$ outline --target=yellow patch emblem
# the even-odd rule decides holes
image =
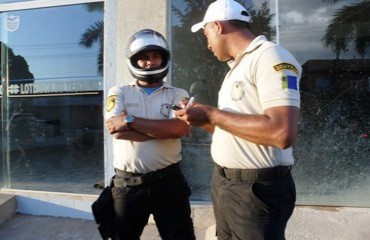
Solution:
[[[298,73],[298,69],[293,65],[292,64],[283,62],[283,63],[278,64],[274,66],[275,71],[290,70],[294,71],[296,74],[300,74]]]
[[[107,112],[109,112],[115,107],[116,101],[116,95],[112,95],[108,97],[107,104]]]

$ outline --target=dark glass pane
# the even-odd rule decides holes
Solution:
[[[190,95],[195,96],[196,101],[202,103],[217,106],[218,92],[224,77],[228,70],[228,65],[224,62],[219,62],[207,48],[207,42],[202,32],[192,33],[190,29],[192,25],[202,20],[203,16],[208,6],[212,1],[172,1],[172,41],[173,67],[172,83],[189,91]],[[183,139],[183,158],[182,165],[186,176],[192,189],[192,194],[191,199],[198,201],[211,201],[210,188],[211,177],[214,167],[210,152],[211,134],[197,128],[192,128],[190,136]],[[273,17],[273,7],[266,3],[247,1],[240,1],[250,12],[255,18],[256,23],[253,28],[258,33],[264,33],[271,38],[275,38],[275,32],[274,22],[269,20]]]
[[[370,131],[370,94],[369,84],[370,68],[369,29],[370,19],[368,13],[370,6],[370,1],[310,1],[293,4],[289,1],[279,1],[280,7],[280,43],[293,52],[303,66],[303,75],[301,81],[301,96],[302,100],[299,139],[295,149],[296,164],[294,174],[297,181],[298,199],[300,204],[315,205],[363,206],[369,207],[370,187],[369,181],[370,167],[369,163],[370,141],[368,135]]]
[[[24,2],[35,1],[33,0],[0,0],[0,5],[2,3],[6,4],[7,3],[11,3]]]
[[[3,87],[3,113],[3,143],[7,145],[2,151],[4,176],[9,175],[9,184],[3,181],[6,188],[78,193],[99,193],[98,189],[94,188],[94,184],[104,179],[103,132],[102,104],[103,100],[102,74],[103,51],[103,3],[76,5],[1,13],[1,24],[4,28],[0,41],[4,44],[3,59],[7,56],[6,64],[2,73],[7,80]]]
[[[277,9],[274,1],[267,1],[268,4],[257,1],[241,1],[252,13],[252,30],[258,34],[265,34],[270,39],[284,46],[296,57],[303,67],[303,73],[301,81],[301,117],[299,127],[299,138],[294,150],[296,162],[293,171],[297,186],[298,204],[354,206],[370,206],[370,182],[369,178],[370,172],[369,156],[370,148],[370,63],[370,19],[368,15],[370,1],[307,1],[279,0]],[[216,106],[218,89],[228,68],[225,63],[218,62],[206,47],[206,41],[202,33],[190,33],[190,26],[201,20],[207,7],[211,1],[197,1],[173,0],[172,5],[172,30],[173,74],[174,84],[182,87],[199,96],[199,101]],[[209,187],[212,168],[212,161],[209,154],[210,136],[198,129],[193,129],[190,137],[184,139],[184,169],[193,188],[193,199],[210,200]],[[277,24],[279,32],[274,31]]]

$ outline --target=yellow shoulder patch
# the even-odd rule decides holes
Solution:
[[[276,70],[274,71],[290,70],[294,71],[296,74],[300,74],[298,73],[298,69],[293,65],[292,64],[283,62],[273,66],[273,68]]]
[[[112,96],[109,96],[107,100],[107,104],[106,108],[107,112],[109,112],[115,107],[116,101],[116,97],[118,96],[114,95],[110,95]]]

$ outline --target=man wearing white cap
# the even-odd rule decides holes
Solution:
[[[290,170],[294,162],[292,147],[297,137],[300,101],[299,86],[301,67],[295,58],[285,49],[267,40],[265,36],[256,36],[248,30],[251,17],[245,8],[234,0],[217,0],[209,6],[202,22],[195,24],[191,30],[195,32],[203,28],[208,44],[208,48],[221,61],[227,61],[230,67],[219,92],[218,109],[194,102],[189,107],[176,111],[176,116],[191,125],[201,127],[213,133],[211,152],[216,165],[212,180],[212,195],[216,224],[217,238],[224,240],[228,239],[251,240],[265,239],[274,240],[285,239],[285,228],[294,209],[296,197],[295,185]]]

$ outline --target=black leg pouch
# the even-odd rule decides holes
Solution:
[[[100,234],[101,235],[103,240],[105,240],[114,239],[115,233],[115,229],[114,214],[113,199],[110,186],[106,186],[98,198],[92,205],[92,212],[95,219],[95,221],[98,225],[98,229]]]

